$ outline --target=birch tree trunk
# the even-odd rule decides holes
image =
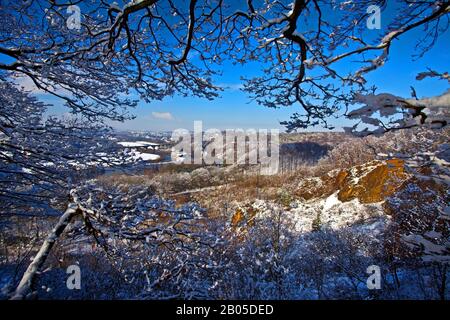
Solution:
[[[45,240],[40,249],[25,272],[11,299],[14,300],[19,300],[26,299],[28,295],[32,293],[32,287],[37,275],[39,274],[52,248],[57,240],[71,221],[74,216],[80,213],[80,209],[74,205],[69,205],[67,209],[61,217],[56,225],[52,230]]]

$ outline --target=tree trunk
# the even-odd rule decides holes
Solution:
[[[61,217],[56,225],[52,230],[45,240],[40,249],[27,269],[24,274],[11,299],[14,300],[19,300],[26,299],[32,292],[32,287],[37,275],[38,275],[56,241],[63,232],[74,216],[80,212],[79,208],[70,204],[67,209]]]

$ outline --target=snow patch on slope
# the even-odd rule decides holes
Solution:
[[[133,157],[134,160],[152,161],[159,160],[160,158],[160,156],[155,154],[145,153],[138,152],[134,152]]]
[[[326,199],[323,207],[322,212],[325,212],[332,208],[332,207],[341,203],[342,203],[338,198],[337,194],[339,193],[337,192],[335,192],[335,193],[331,195]]]

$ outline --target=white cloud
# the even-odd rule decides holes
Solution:
[[[152,117],[156,119],[169,120],[174,120],[174,118],[170,112],[152,112]]]

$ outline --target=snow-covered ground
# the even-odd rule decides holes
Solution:
[[[160,156],[155,154],[148,153],[134,152],[132,157],[136,160],[151,161],[155,161],[160,159]]]
[[[143,141],[134,141],[136,142],[120,141],[122,142],[118,142],[118,144],[124,147],[131,147],[129,148],[138,147],[155,146],[160,146],[158,145],[160,144],[151,142]]]
[[[319,212],[322,226],[336,230],[347,227],[354,226],[355,228],[363,226],[374,235],[381,233],[387,225],[389,218],[384,212],[382,207],[382,203],[368,204],[361,204],[357,198],[347,202],[339,201],[336,193],[324,199],[315,199],[308,201],[294,201],[289,209],[283,209],[285,218],[292,226],[297,233],[307,233],[312,231],[313,222],[317,217]],[[281,210],[280,206],[270,201],[260,200],[256,200],[252,205],[256,210],[257,214],[255,218],[258,220],[270,215],[275,210]]]

